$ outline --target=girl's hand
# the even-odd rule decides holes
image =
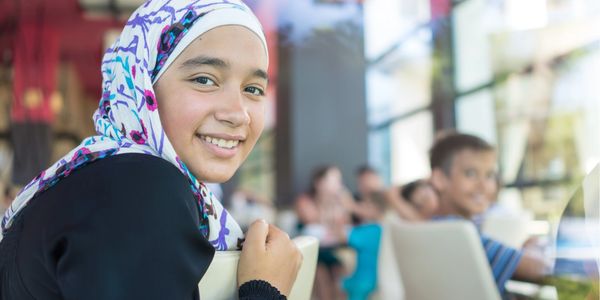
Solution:
[[[289,295],[302,261],[302,255],[294,243],[289,237],[287,233],[272,225],[267,224],[265,220],[258,220],[253,223],[248,230],[238,266],[238,287],[244,283],[253,280],[262,280],[266,281],[279,290],[282,295],[289,296]]]

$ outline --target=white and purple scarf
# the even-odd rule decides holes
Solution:
[[[97,135],[84,139],[82,143],[49,168],[42,172],[24,187],[6,212],[2,221],[2,229],[7,231],[15,217],[34,197],[74,171],[96,160],[115,155],[130,153],[140,153],[161,157],[177,167],[189,179],[190,187],[198,203],[200,215],[200,231],[217,250],[237,250],[243,237],[240,227],[203,183],[198,181],[176,154],[163,129],[159,116],[153,85],[161,75],[184,49],[200,35],[216,27],[227,25],[240,25],[252,30],[262,41],[266,52],[267,46],[260,23],[248,7],[239,0],[149,0],[134,12],[126,24],[118,40],[106,52],[102,60],[103,91],[98,108],[93,116]]]

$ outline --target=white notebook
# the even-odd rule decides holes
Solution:
[[[199,284],[200,296],[201,300],[224,300],[237,299],[237,267],[241,251],[217,251],[212,262]],[[287,298],[290,300],[310,300],[311,296],[316,268],[318,248],[318,241],[315,237],[302,236],[292,239],[296,244],[303,255],[303,261],[290,294]]]

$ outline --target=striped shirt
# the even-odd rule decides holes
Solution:
[[[487,259],[490,265],[497,286],[501,294],[503,294],[505,284],[513,275],[522,256],[522,252],[516,249],[504,245],[499,242],[485,236],[481,235],[481,239]]]

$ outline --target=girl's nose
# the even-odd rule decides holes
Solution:
[[[219,121],[224,123],[231,127],[238,127],[244,125],[250,124],[250,117],[248,113],[248,110],[244,103],[243,95],[238,91],[233,91],[233,89],[230,91],[225,91],[224,96],[222,100],[224,102],[220,105],[215,113],[215,118]]]

